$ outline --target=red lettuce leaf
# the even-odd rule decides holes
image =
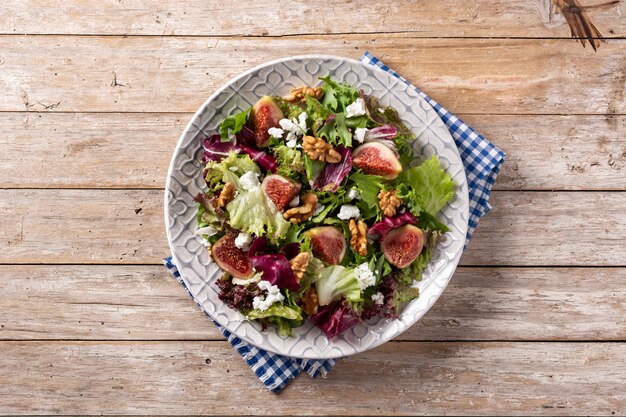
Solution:
[[[329,339],[331,339],[341,333],[352,327],[360,321],[359,315],[346,306],[342,299],[319,310],[317,314],[311,316],[311,320],[320,328]]]
[[[352,168],[352,155],[351,151],[343,146],[336,147],[337,152],[341,154],[342,160],[337,163],[327,163],[315,179],[312,186],[313,189],[335,192]]]
[[[414,215],[408,212],[404,212],[393,217],[386,217],[381,221],[376,223],[371,227],[369,229],[367,235],[370,238],[376,240],[380,239],[384,239],[389,232],[390,231],[405,224],[417,224],[418,220]]]
[[[300,286],[294,273],[286,256],[282,254],[267,254],[249,257],[256,271],[262,272],[262,279],[269,282],[273,285],[292,291],[298,291]]]
[[[203,163],[207,163],[209,161],[215,161],[219,162],[228,155],[230,151],[234,150],[237,146],[232,142],[222,142],[220,134],[214,134],[204,139],[203,144],[203,149],[204,151],[202,161]]]
[[[369,130],[366,135],[366,141],[371,141],[385,139],[391,139],[396,136],[398,132],[397,128],[390,124],[386,124]]]
[[[248,126],[244,125],[241,131],[236,134],[237,143],[240,145],[253,146],[255,146],[255,136],[254,131],[250,128]]]

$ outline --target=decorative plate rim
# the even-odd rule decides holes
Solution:
[[[386,77],[393,76],[380,68],[355,59],[327,54],[306,54],[286,57],[262,63],[243,72],[228,80],[204,101],[190,119],[180,136],[174,149],[167,173],[164,192],[164,221],[169,249],[175,264],[180,265],[174,249],[173,241],[169,225],[169,192],[176,163],[176,157],[179,153],[185,138],[192,128],[194,123],[211,102],[217,98],[223,92],[238,81],[264,68],[285,62],[297,60],[319,59],[324,60],[337,60],[363,67],[376,73],[382,74]],[[397,337],[417,322],[427,313],[444,291],[455,272],[463,252],[462,247],[448,264],[452,266],[451,271],[442,286],[429,299],[427,307],[413,315],[409,323],[405,323],[401,318],[395,320],[401,320],[405,326],[402,330],[393,335],[386,337],[381,337],[363,348],[356,346],[353,352],[337,352],[332,350],[322,357],[306,355],[295,355],[290,352],[282,352],[272,346],[259,346],[246,335],[237,329],[233,330],[228,327],[229,322],[224,322],[203,309],[206,314],[218,324],[236,336],[259,349],[289,357],[303,359],[333,359],[367,351]],[[464,191],[463,206],[463,213],[466,220],[469,216],[469,208],[468,185],[465,171],[463,168],[460,173],[464,184],[456,184]],[[432,111],[441,122],[440,117],[432,107],[422,96],[416,96],[416,102],[423,101],[428,107],[427,112]],[[462,162],[458,149],[452,137],[446,127],[446,132],[452,144],[453,151],[458,158]],[[463,231],[465,236],[469,225],[465,224]],[[184,278],[183,271],[179,271],[183,280]]]

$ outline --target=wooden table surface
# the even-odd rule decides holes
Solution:
[[[549,15],[545,0],[329,1],[92,0],[3,0],[0,6],[0,392],[0,413],[31,413],[313,414],[625,415],[626,402],[626,2],[589,11],[596,25],[608,38],[596,53],[571,39],[560,15]],[[160,263],[168,253],[162,213],[165,174],[175,143],[192,114],[216,88],[242,71],[269,60],[296,54],[327,53],[357,58],[367,49],[468,122],[509,154],[492,196],[493,211],[482,221],[448,289],[429,313],[398,339],[366,353],[341,360],[326,379],[299,378],[278,396],[269,393]]]

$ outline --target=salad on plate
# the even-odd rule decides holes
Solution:
[[[196,232],[223,273],[216,283],[221,301],[250,320],[256,320],[264,327],[274,325],[281,336],[289,336],[294,328],[310,319],[330,339],[360,322],[376,316],[396,318],[402,306],[420,295],[416,285],[431,257],[437,242],[448,229],[436,216],[443,206],[455,196],[455,184],[435,156],[429,158],[415,157],[411,144],[416,138],[403,123],[395,109],[381,105],[376,97],[366,95],[353,86],[333,81],[330,77],[321,77],[321,86],[293,88],[285,97],[263,96],[250,108],[226,117],[219,126],[219,131],[203,140],[203,174],[208,190],[196,195],[198,228]]]

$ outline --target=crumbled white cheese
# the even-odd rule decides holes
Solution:
[[[260,184],[258,178],[258,174],[252,171],[248,171],[239,178],[240,183],[243,188],[247,191],[253,191],[259,188]]]
[[[286,142],[286,144],[287,147],[292,149],[296,147],[297,143],[298,142],[294,139],[292,139]]]
[[[261,278],[262,273],[255,273],[251,278],[245,279],[244,279],[233,277],[231,281],[234,285],[246,286],[247,285],[255,282],[259,282]]]
[[[247,251],[252,241],[252,235],[246,233],[240,232],[236,238],[235,239],[235,246],[240,249],[244,251]]]
[[[299,205],[300,201],[299,195],[297,195],[288,203],[289,207],[295,207]]]
[[[280,289],[276,285],[272,285],[267,281],[262,280],[256,285],[263,291],[267,291],[267,294],[254,297],[253,302],[253,308],[262,311],[266,311],[270,306],[276,302],[281,302],[284,300],[284,296],[280,293]]]
[[[268,129],[268,132],[270,136],[280,139],[283,136],[284,132],[282,129],[274,127]]]
[[[313,216],[315,216],[322,212],[324,210],[325,206],[326,205],[322,205],[318,203],[317,203],[314,211]]]
[[[304,112],[302,112],[298,117],[298,125],[302,132],[305,133],[307,129],[307,124],[306,122],[307,118],[307,114]]]
[[[279,124],[283,130],[289,132],[293,132],[299,130],[299,126],[293,121],[289,119],[284,118],[279,121]]]
[[[360,216],[360,212],[358,208],[354,205],[349,204],[345,204],[340,207],[340,211],[337,217],[342,220],[347,220],[351,218],[357,218]]]
[[[346,201],[351,201],[359,197],[359,193],[356,189],[352,188],[350,189],[349,189],[345,196],[345,198],[348,200]]]
[[[380,292],[376,292],[378,293],[373,294],[371,298],[373,302],[377,305],[382,305],[384,302],[384,295]]]
[[[196,237],[197,236],[201,236],[206,235],[210,237],[216,234],[219,231],[214,227],[209,225],[205,227],[197,229],[195,232]]]
[[[353,136],[356,141],[360,143],[363,143],[365,140],[366,135],[369,130],[368,128],[356,128]]]
[[[354,275],[359,285],[359,289],[363,290],[375,284],[376,278],[372,271],[370,270],[367,262],[361,264],[354,269]]]
[[[203,238],[202,240],[201,238],[201,242],[205,247],[210,248],[212,245],[208,240]]]
[[[346,107],[346,117],[348,118],[360,116],[365,115],[366,113],[365,101],[361,98],[359,97],[351,104]]]

